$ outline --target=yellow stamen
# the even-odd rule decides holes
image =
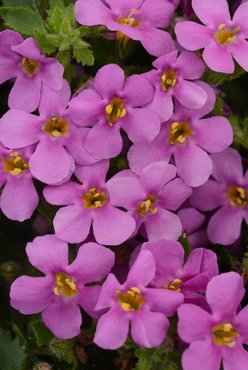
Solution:
[[[29,169],[28,164],[22,157],[20,157],[18,152],[13,152],[9,154],[9,157],[11,158],[7,158],[3,160],[3,164],[4,170],[14,176],[19,175],[23,172]]]
[[[120,305],[124,311],[137,311],[141,309],[145,301],[145,299],[141,294],[141,293],[140,289],[136,287],[132,287],[131,289],[123,293],[119,290],[116,291],[117,298]]]
[[[235,338],[240,336],[240,334],[236,332],[235,331],[233,326],[229,323],[225,323],[213,327],[212,330],[213,340],[216,345],[224,345],[230,347],[230,348],[235,346],[236,342]]]
[[[113,123],[119,119],[123,118],[126,114],[126,110],[124,107],[124,100],[116,97],[113,97],[111,101],[106,107],[105,110],[107,114],[107,119],[109,123],[110,126],[113,126]]]
[[[230,205],[233,206],[247,206],[248,204],[248,196],[245,189],[243,187],[235,186],[237,185],[232,185],[228,190],[226,194],[226,195],[229,199]]]
[[[160,79],[161,83],[161,84],[163,91],[167,92],[168,90],[176,85],[177,81],[176,76],[177,78],[177,72],[169,69],[164,72]]]
[[[218,31],[215,33],[214,38],[220,45],[224,46],[232,43],[236,40],[236,36],[240,28],[241,27],[237,27],[233,29],[231,28],[227,28],[225,23],[218,26]]]
[[[145,218],[148,213],[153,214],[157,213],[158,210],[156,206],[155,205],[156,201],[156,197],[152,194],[149,194],[145,199],[140,202],[138,207],[137,211],[136,211],[138,215]]]
[[[179,279],[174,279],[174,280],[169,283],[169,284],[164,287],[166,289],[167,289],[180,292],[182,283],[183,283],[183,281]]]
[[[183,144],[186,140],[188,137],[192,135],[192,130],[190,126],[189,125],[188,121],[183,121],[179,122],[175,122],[171,124],[169,135],[168,139],[170,144]]]
[[[26,57],[23,57],[22,60],[21,65],[24,70],[29,77],[33,77],[36,73],[39,68],[40,64],[37,62],[33,60]]]
[[[103,207],[105,204],[107,199],[107,195],[103,192],[99,191],[96,187],[94,187],[90,189],[89,190],[86,194],[83,195],[83,203],[86,209],[98,208]]]
[[[64,297],[69,298],[70,298],[78,294],[78,291],[76,286],[73,280],[63,272],[60,272],[56,274],[56,285],[53,290],[55,294],[55,295],[59,296],[62,294]]]
[[[120,24],[125,25],[130,27],[139,28],[140,24],[140,20],[139,22],[135,17],[135,15],[138,11],[138,10],[134,8],[132,8],[126,18],[125,16],[124,18],[121,16],[118,17],[117,22]],[[127,44],[129,37],[121,32],[122,31],[117,31],[116,36],[117,40],[124,39],[124,44]]]
[[[55,116],[54,116],[48,121],[47,121],[43,127],[43,130],[48,134],[54,137],[65,136],[68,132],[68,122],[67,120],[63,118],[59,118]]]

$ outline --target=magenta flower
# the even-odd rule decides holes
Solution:
[[[204,89],[200,86],[189,80],[195,80],[200,78],[204,72],[205,66],[201,59],[193,53],[187,52],[182,52],[178,57],[178,49],[171,52],[160,57],[152,63],[156,69],[144,74],[144,75],[153,85],[155,89],[155,93],[153,101],[149,105],[159,116],[162,122],[171,118],[174,108],[173,101],[173,97],[179,101],[183,105],[188,108],[197,109],[201,107],[206,103],[207,95]]]
[[[158,162],[150,165],[141,171],[140,177],[130,170],[121,171],[107,182],[107,187],[113,205],[127,209],[136,221],[136,230],[138,230],[143,223],[146,230],[147,236],[149,240],[155,240],[163,238],[168,239],[176,239],[181,235],[182,229],[181,223],[179,217],[172,212],[178,209],[187,198],[191,195],[192,191],[180,178],[175,179],[176,173],[176,167],[165,162]]]
[[[151,163],[158,161],[169,161],[173,155],[176,165],[178,174],[188,185],[193,187],[201,185],[207,181],[212,171],[212,161],[208,153],[216,153],[221,152],[231,144],[233,139],[233,132],[229,121],[224,117],[216,117],[202,118],[212,110],[214,99],[211,98],[203,108],[196,110],[187,109],[177,103],[175,113],[170,120],[163,125],[159,134],[152,143],[146,144],[136,144],[131,147],[128,154],[129,164],[132,170],[139,174],[143,168]],[[212,89],[208,87],[209,92],[214,96]],[[199,83],[205,88],[205,84]]]
[[[29,170],[29,159],[33,152],[33,148],[29,147],[25,149],[12,151],[5,148],[0,143],[0,159],[1,163],[0,170],[0,187],[3,187],[0,199],[0,207],[3,213],[10,219],[18,221],[23,221],[31,217],[39,202],[39,197],[32,180],[32,176]]]
[[[184,295],[184,301],[188,303],[194,303],[202,306],[206,306],[205,299],[203,294],[206,290],[207,284],[214,276],[218,275],[218,267],[216,254],[210,250],[199,248],[193,250],[189,256],[186,263],[184,263],[184,250],[180,243],[175,241],[161,240],[148,242],[143,244],[142,250],[149,250],[152,254],[156,264],[156,273],[154,278],[150,283],[151,286],[158,288],[165,288],[173,291],[180,292]]]
[[[70,181],[62,185],[54,187],[51,186],[44,189],[44,195],[46,200],[52,204],[66,206],[58,210],[54,219],[54,227],[57,236],[62,239],[71,243],[78,243],[85,240],[89,234],[92,223],[95,238],[98,243],[108,245],[118,245],[128,239],[135,230],[135,222],[133,218],[125,212],[115,207],[110,195],[106,187],[105,180],[109,165],[108,160],[104,160],[92,166],[77,166],[75,174],[81,184]]]
[[[37,147],[30,158],[29,166],[31,174],[41,181],[48,184],[54,184],[67,181],[75,169],[75,163],[87,165],[97,162],[85,149],[83,144],[85,137],[88,132],[88,128],[80,128],[72,122],[66,108],[70,98],[71,92],[68,84],[64,79],[63,88],[56,92],[44,86],[39,108],[40,116],[33,115],[19,110],[10,110],[0,119],[0,139],[6,147],[13,148],[23,148],[32,144],[38,143]]]
[[[155,1],[151,0],[90,0],[77,0],[75,6],[75,15],[78,22],[83,25],[93,26],[96,25],[105,25],[110,31],[116,31],[116,39],[131,39],[140,41],[143,46],[151,55],[160,56],[171,50],[175,49],[174,43],[169,33],[159,29],[168,27],[171,21],[176,6],[167,0],[159,0]]]
[[[195,189],[190,200],[192,205],[202,211],[209,211],[216,210],[209,222],[207,229],[208,236],[211,242],[226,245],[234,243],[239,237],[241,233],[241,227],[243,219],[248,224],[248,170],[243,177],[242,161],[241,157],[237,151],[231,148],[227,148],[223,153],[216,154],[211,156],[213,161],[213,167],[212,178],[200,187]]]
[[[183,230],[186,234],[191,248],[196,248],[200,246],[203,247],[208,246],[209,242],[206,229],[203,226],[206,220],[205,216],[194,208],[183,208],[178,212],[178,216],[179,216],[181,221]]]
[[[76,259],[70,264],[68,264],[68,244],[59,239],[54,235],[48,235],[35,238],[33,242],[27,244],[26,250],[30,263],[46,276],[38,277],[22,276],[16,279],[12,285],[10,293],[11,302],[11,306],[19,311],[23,314],[33,314],[42,312],[42,318],[45,324],[57,337],[66,339],[76,336],[80,333],[80,328],[82,321],[80,306],[91,316],[96,317],[97,315],[94,309],[96,303],[101,289],[99,285],[88,286],[87,284],[99,281],[107,275],[114,263],[114,253],[102,246],[95,243],[87,243],[80,247]]]
[[[189,348],[183,353],[182,364],[184,370],[220,370],[222,360],[224,370],[246,370],[248,367],[248,352],[244,349],[243,344],[248,344],[248,306],[244,307],[239,313],[239,308],[240,302],[244,295],[243,278],[238,274],[234,272],[228,272],[215,277],[209,282],[206,292],[206,298],[212,312],[207,312],[198,306],[191,304],[183,304],[178,310],[179,321],[178,326],[178,332],[182,340],[190,344]]]
[[[63,77],[64,67],[55,59],[46,57],[40,54],[40,50],[33,38],[23,39],[21,35],[11,30],[6,30],[1,32],[0,33],[0,63],[1,67],[0,76],[0,83],[16,77],[15,83],[10,93],[8,102],[10,108],[19,109],[28,112],[32,112],[38,108],[41,96],[42,86],[46,86],[53,90],[61,90],[63,83]]]
[[[226,0],[212,0],[208,1],[202,0],[192,0],[192,6],[197,16],[205,24],[203,25],[190,21],[180,22],[176,25],[175,30],[178,42],[187,50],[195,51],[204,48],[203,54],[203,58],[210,69],[218,72],[229,73],[233,73],[235,67],[233,58],[239,63],[241,67],[248,71],[248,43],[246,40],[248,36],[247,18],[248,14],[248,3],[244,3],[239,6],[231,21],[228,3]]]
[[[99,159],[106,159],[114,157],[120,153],[122,148],[122,138],[120,132],[120,127],[126,132],[130,140],[135,143],[146,142],[150,142],[158,135],[160,128],[160,122],[158,116],[151,109],[142,107],[152,101],[154,94],[154,90],[150,82],[140,75],[134,75],[130,77],[125,81],[124,71],[118,66],[114,64],[110,64],[101,68],[97,73],[91,88],[85,90],[73,99],[69,105],[72,118],[76,123],[82,126],[93,126],[86,137],[85,144],[87,151]]]
[[[98,346],[108,349],[115,349],[121,347],[127,338],[130,324],[132,339],[141,346],[150,348],[159,345],[164,341],[169,324],[167,316],[172,316],[183,301],[183,295],[169,290],[163,289],[150,288],[149,284],[154,277],[156,269],[155,263],[151,253],[148,251],[142,251],[131,268],[124,284],[120,284],[113,274],[109,274],[103,286],[95,310],[109,309],[98,321],[94,341]]]

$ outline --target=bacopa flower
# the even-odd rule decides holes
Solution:
[[[228,3],[226,0],[212,0],[208,1],[202,0],[192,0],[192,6],[196,14],[204,25],[189,21],[184,22],[180,22],[176,25],[175,30],[178,42],[186,49],[193,51],[204,48],[203,54],[203,58],[207,65],[214,71],[228,73],[233,73],[235,67],[233,58],[248,72],[248,43],[246,40],[248,37],[247,16],[248,12],[248,3],[244,3],[239,6],[231,21]]]
[[[172,212],[179,208],[184,201],[189,197],[192,191],[180,178],[175,179],[176,173],[176,167],[165,162],[158,162],[150,165],[141,171],[140,177],[130,170],[121,171],[107,182],[107,188],[111,198],[112,203],[116,206],[126,208],[136,221],[136,229],[138,230],[143,223],[149,240],[164,238],[169,239],[177,239],[180,235],[182,231],[182,227],[179,217]]]
[[[243,219],[248,224],[248,171],[243,177],[242,161],[241,157],[237,151],[231,148],[227,148],[223,153],[216,154],[211,156],[213,161],[213,167],[212,178],[200,187],[195,189],[190,201],[193,206],[203,211],[208,211],[217,210],[210,220],[207,228],[208,236],[211,242],[227,245],[234,243],[239,237],[241,232],[241,227]]]
[[[215,117],[202,118],[213,109],[208,102],[206,106],[197,110],[187,109],[177,103],[175,113],[169,121],[163,124],[160,133],[151,144],[136,144],[131,147],[128,154],[129,165],[133,171],[139,174],[143,168],[153,162],[160,161],[169,161],[173,155],[178,175],[190,186],[195,187],[201,185],[207,181],[212,171],[212,161],[208,153],[217,153],[221,152],[231,144],[233,139],[233,132],[229,121],[224,117]],[[206,85],[201,83],[206,89]]]
[[[70,181],[62,185],[54,187],[51,186],[44,189],[44,195],[46,200],[51,204],[67,206],[58,210],[54,219],[54,226],[57,237],[72,243],[78,243],[85,240],[89,233],[92,223],[95,240],[99,243],[109,245],[118,245],[128,239],[135,230],[135,222],[133,218],[125,212],[115,207],[112,201],[111,196],[106,188],[105,180],[109,165],[108,160],[104,160],[92,166],[77,166],[75,174],[81,184]]]
[[[22,148],[37,143],[35,150],[30,158],[29,167],[32,175],[41,181],[48,184],[54,184],[67,181],[75,169],[75,162],[79,164],[89,165],[98,161],[85,150],[83,145],[85,137],[88,132],[88,128],[80,128],[73,123],[66,108],[70,98],[71,93],[68,83],[64,80],[62,89],[56,92],[44,86],[39,108],[40,117],[20,110],[10,110],[0,119],[0,140],[9,148]]]
[[[207,284],[214,276],[218,275],[218,270],[217,257],[215,253],[209,250],[202,248],[194,249],[190,254],[186,262],[184,262],[184,250],[180,243],[175,241],[161,240],[151,241],[143,244],[142,250],[147,250],[151,252],[156,264],[156,273],[150,284],[152,287],[168,289],[173,291],[180,292],[184,295],[184,301],[188,303],[194,303],[206,307],[205,298],[203,294],[206,290]]]
[[[54,235],[48,235],[35,238],[33,242],[27,244],[26,250],[30,263],[46,276],[38,277],[22,276],[16,279],[12,285],[10,293],[11,302],[11,306],[19,311],[23,314],[33,314],[42,312],[42,318],[45,324],[57,337],[67,339],[75,336],[79,334],[82,321],[80,306],[91,316],[95,317],[97,316],[94,310],[101,288],[99,285],[95,285],[87,286],[87,284],[100,281],[107,275],[114,263],[114,253],[102,246],[95,243],[88,243],[81,246],[78,252],[76,259],[70,264],[68,264],[68,244],[59,239]]]
[[[178,326],[178,332],[182,340],[190,344],[189,348],[184,351],[182,359],[182,365],[184,370],[219,370],[222,362],[224,370],[246,370],[248,367],[248,354],[242,344],[248,345],[248,329],[247,325],[248,319],[248,305],[239,312],[239,306],[244,294],[243,279],[240,275],[234,272],[228,272],[215,277],[209,282],[206,292],[206,298],[212,313],[208,312],[197,306],[192,304],[183,304],[178,310],[179,321]]]
[[[20,109],[27,112],[31,112],[38,108],[41,96],[41,91],[43,85],[47,86],[51,89],[56,91],[61,89],[63,84],[63,77],[64,67],[55,59],[46,57],[40,54],[40,50],[35,41],[32,37],[28,38],[25,41],[20,34],[11,30],[7,30],[0,32],[0,63],[1,67],[0,76],[0,84],[12,78],[17,78],[9,95],[8,101],[10,108]]]
[[[178,213],[178,217],[179,215],[182,225],[183,233],[186,233],[189,243],[190,247],[193,248],[201,247],[206,246],[209,244],[209,240],[207,236],[207,232],[205,227],[204,229],[204,225],[206,218],[205,216],[194,208],[182,208]]]
[[[3,187],[0,199],[0,207],[5,216],[13,220],[19,221],[23,221],[31,217],[39,202],[39,197],[32,180],[32,176],[29,169],[29,159],[33,152],[34,148],[30,147],[22,150],[9,150],[0,145],[0,187]]]
[[[150,82],[140,75],[134,75],[130,77],[125,81],[124,71],[118,66],[114,64],[110,64],[103,67],[98,71],[91,87],[85,90],[72,100],[70,104],[70,113],[74,121],[81,126],[93,126],[90,130],[85,141],[85,146],[89,153],[100,159],[105,159],[114,157],[120,153],[122,148],[122,138],[120,132],[120,127],[126,132],[130,140],[135,143],[142,142],[150,142],[158,135],[160,127],[159,117],[151,109],[142,107],[153,100],[154,90]]]
[[[204,71],[205,67],[201,59],[193,53],[187,52],[182,52],[178,57],[178,51],[176,50],[157,58],[153,63],[153,65],[156,69],[144,74],[145,77],[148,78],[155,88],[155,93],[153,101],[148,106],[158,113],[162,122],[170,119],[173,113],[174,104],[173,103],[173,97],[179,101],[183,105],[188,108],[196,109],[201,107],[206,103],[207,95],[204,89],[200,86],[189,80],[195,80],[200,78]]]
[[[97,25],[105,25],[110,31],[116,31],[116,39],[129,38],[140,41],[145,49],[152,55],[159,56],[175,48],[174,43],[169,33],[161,30],[158,28],[164,28],[169,26],[173,14],[175,10],[175,5],[166,0],[158,0],[154,2],[153,0],[92,0],[77,0],[75,6],[75,14],[77,21],[81,24],[90,26]]]
[[[113,274],[109,274],[103,286],[95,309],[100,310],[105,309],[109,310],[98,320],[94,341],[98,346],[108,349],[115,349],[122,346],[127,338],[130,324],[132,339],[138,344],[148,348],[160,345],[165,338],[169,324],[167,316],[172,316],[183,301],[183,295],[166,289],[149,288],[149,284],[154,277],[156,269],[155,263],[152,254],[148,251],[142,251],[131,268],[124,284],[120,284]]]

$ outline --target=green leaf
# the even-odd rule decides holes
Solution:
[[[77,361],[74,352],[74,344],[75,344],[73,339],[64,340],[56,338],[55,338],[49,343],[49,348],[53,356],[57,358],[60,361],[64,361],[68,363],[69,364],[73,364]]]
[[[246,117],[243,121],[238,118],[238,117],[233,115],[228,118],[232,126],[234,134],[234,145],[239,146],[241,145],[247,149],[248,149],[248,117]]]
[[[35,30],[42,28],[43,24],[43,21],[40,15],[36,12],[29,8],[19,7],[21,8],[15,8],[8,10],[6,15],[4,18],[5,24],[9,27],[16,31],[17,31],[26,36],[31,36],[35,34]]]
[[[186,262],[192,250],[190,246],[188,238],[186,234],[187,233],[183,233],[179,239],[179,241],[184,249],[185,254],[184,255],[184,261]]]
[[[224,103],[222,98],[218,95],[216,96],[216,100],[214,108],[212,112],[212,115],[217,116],[222,116],[223,114],[223,107]]]
[[[22,370],[26,356],[25,352],[22,346],[20,345],[18,337],[15,337],[15,339],[12,339],[8,332],[4,332],[1,328],[0,331],[0,369],[3,370]]]
[[[94,64],[94,57],[93,53],[90,49],[86,48],[82,48],[78,49],[79,48],[73,48],[73,56],[76,60],[77,62],[82,64],[83,65],[88,65],[90,66]]]
[[[37,342],[37,346],[40,347],[49,344],[53,338],[53,334],[48,330],[41,320],[35,320],[30,323],[30,326],[35,336]]]
[[[16,8],[21,7],[34,8],[34,1],[32,0],[2,0],[2,2],[3,6],[8,7]]]
[[[59,32],[61,27],[61,23],[63,22],[64,15],[63,17],[63,11],[59,6],[55,6],[50,17],[50,22],[54,29],[55,33]]]
[[[35,38],[40,47],[43,54],[51,54],[55,52],[56,50],[56,44],[54,40],[50,40],[52,39],[48,36],[52,36],[54,35],[50,35],[43,29],[44,30],[39,30],[35,32]]]

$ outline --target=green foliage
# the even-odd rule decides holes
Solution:
[[[180,236],[179,241],[184,249],[185,255],[184,253],[184,258],[185,262],[187,261],[188,257],[190,254],[192,250],[191,249],[188,238],[186,234],[187,233],[184,233]]]
[[[240,145],[247,149],[248,149],[248,117],[242,120],[236,116],[233,115],[229,117],[229,120],[232,126],[234,134],[234,145],[239,147]]]
[[[0,331],[0,370],[22,370],[23,368],[26,355],[23,347],[20,345],[18,337],[15,337],[15,339],[12,339],[10,335],[6,332],[4,332],[1,328]]]
[[[215,72],[208,68],[206,68],[205,72],[202,77],[203,81],[204,81],[215,87],[217,87],[221,85],[226,81],[230,81],[238,78],[246,72],[237,64],[235,66],[235,70],[233,74],[227,74],[223,73]]]
[[[49,348],[53,356],[59,361],[64,361],[68,364],[72,365],[76,365],[77,361],[76,357],[74,353],[74,349],[75,343],[73,339],[65,340],[55,338],[49,343]]]
[[[168,337],[166,341],[162,346],[152,349],[140,348],[136,349],[135,354],[137,361],[136,365],[133,370],[159,370],[163,369],[170,370],[181,370],[180,359],[181,355],[179,351],[175,350],[173,341]]]
[[[53,338],[53,334],[47,328],[43,323],[41,320],[35,320],[30,323],[30,327],[36,339],[37,345],[39,347],[44,346],[49,344]]]
[[[71,4],[66,7],[61,0],[50,0],[50,8],[48,11],[48,17],[46,22],[43,27],[35,32],[35,37],[43,52],[47,54],[53,54],[57,53],[57,57],[64,66],[64,68],[68,66],[72,57],[79,63],[83,65],[94,65],[94,57],[89,44],[82,39],[82,36],[86,35],[88,31],[88,27],[78,27],[74,15],[74,6]]]
[[[16,31],[22,33],[22,35],[27,36],[32,36],[38,28],[42,27],[43,21],[41,17],[38,12],[35,11],[28,7],[22,7],[13,7],[0,8],[0,10],[2,10],[6,11],[6,14],[4,18],[5,24],[6,26],[11,28]]]

